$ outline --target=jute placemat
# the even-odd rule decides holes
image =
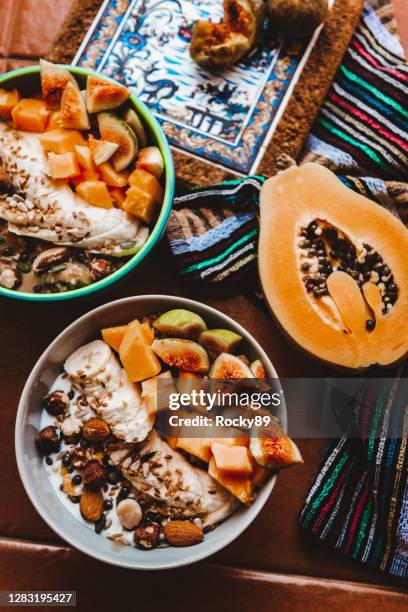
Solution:
[[[324,99],[347,47],[353,32],[358,22],[363,6],[363,0],[336,0],[330,15],[295,88],[290,101],[283,115],[278,127],[258,169],[259,174],[272,175],[276,169],[276,159],[282,153],[286,153],[292,157],[296,158],[304,142],[320,106]],[[58,63],[71,63],[87,31],[101,6],[102,0],[74,0],[72,7],[54,41],[51,49],[47,56],[49,60]],[[233,177],[229,172],[178,152],[173,152],[178,178],[190,184],[203,185],[221,181]]]

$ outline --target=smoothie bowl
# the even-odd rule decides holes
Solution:
[[[0,295],[38,301],[60,300],[83,296],[104,288],[123,277],[134,268],[152,251],[164,232],[171,207],[174,189],[174,171],[171,153],[164,134],[149,110],[122,85],[93,72],[68,66],[57,66],[41,60],[40,67],[30,67],[0,76]]]
[[[277,470],[301,462],[299,451],[273,418],[274,439],[249,436],[245,428],[227,423],[214,437],[195,437],[180,430],[164,433],[159,426],[160,412],[158,385],[193,386],[208,380],[213,383],[221,378],[233,385],[239,377],[253,387],[272,378],[279,385],[274,368],[259,344],[236,322],[212,308],[187,299],[161,296],[139,296],[112,302],[88,313],[65,330],[48,348],[35,366],[22,394],[16,422],[16,455],[21,478],[31,501],[46,522],[64,539],[87,554],[113,564],[138,569],[162,569],[188,564],[213,554],[233,540],[255,519],[273,489]],[[285,428],[284,397],[278,418]]]

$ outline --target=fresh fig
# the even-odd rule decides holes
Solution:
[[[141,149],[137,160],[136,167],[144,170],[155,176],[159,181],[163,175],[164,169],[164,161],[161,153],[159,148],[155,146],[150,146]]]
[[[94,113],[117,108],[126,102],[130,95],[130,91],[125,87],[107,79],[94,76],[89,76],[87,80],[87,108],[89,113]]]
[[[111,159],[112,157],[119,148],[118,144],[104,140],[99,140],[90,135],[89,138],[89,147],[94,161],[97,166],[101,165]]]
[[[273,469],[282,469],[296,464],[303,463],[301,454],[295,443],[289,438],[278,424],[272,420],[272,414],[270,425],[257,428],[256,431],[251,433],[250,446],[250,450],[257,463],[261,466]]]
[[[168,365],[172,367],[176,367],[181,370],[198,373],[204,373],[208,372],[209,366],[209,360],[208,355],[204,348],[197,343],[190,340],[175,338],[166,338],[162,339],[157,339],[152,343],[151,347],[155,354],[160,358]]]
[[[116,172],[120,172],[129,166],[136,157],[138,152],[138,141],[134,132],[130,126],[112,113],[103,112],[98,114],[98,123],[100,135],[103,139],[118,145],[118,149],[112,158],[112,162]]]
[[[237,380],[249,378],[254,378],[254,374],[247,365],[240,360],[237,356],[226,353],[221,353],[216,359],[210,371],[210,378],[217,379],[230,379]]]
[[[264,379],[266,378],[266,374],[264,366],[262,362],[258,359],[251,363],[249,367],[257,379]]]
[[[184,309],[173,309],[159,316],[154,323],[154,327],[161,333],[183,338],[197,338],[201,332],[205,331],[207,327],[203,319],[195,313]]]
[[[211,330],[207,330],[201,333],[199,340],[200,344],[207,350],[211,357],[215,358],[222,353],[233,353],[243,338],[236,333],[225,329],[213,329]]]
[[[141,121],[135,110],[133,108],[129,108],[124,111],[122,116],[123,120],[130,126],[136,135],[140,148],[142,149],[147,146],[147,138],[145,130]]]
[[[66,87],[61,100],[61,126],[66,129],[85,130],[89,130],[90,124],[85,102],[78,87],[69,82]]]
[[[42,59],[40,61],[40,74],[43,97],[48,107],[54,110],[59,110],[63,94],[69,82],[77,89],[79,89],[77,82],[73,75],[66,69]]]

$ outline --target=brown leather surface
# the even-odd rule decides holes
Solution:
[[[364,585],[349,585],[344,582],[228,568],[222,566],[206,564],[165,572],[137,572],[109,566],[89,559],[68,548],[36,545],[30,543],[5,541],[0,539],[0,558],[9,561],[0,567],[0,590],[9,589],[11,584],[15,590],[39,590],[50,587],[61,590],[77,590],[77,608],[86,611],[118,609],[121,602],[139,610],[157,612],[164,609],[168,612],[207,612],[212,609],[216,612],[260,612],[301,610],[305,612],[316,612],[324,607],[331,612],[341,612],[345,610],[398,612],[404,610],[408,604],[408,594]]]

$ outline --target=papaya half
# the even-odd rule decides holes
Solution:
[[[313,356],[329,364],[355,370],[364,370],[373,365],[390,366],[401,360],[408,352],[408,231],[401,221],[381,206],[349,189],[328,169],[313,162],[297,167],[291,167],[265,182],[261,193],[260,207],[259,272],[265,296],[273,314],[282,328],[296,344]]]

